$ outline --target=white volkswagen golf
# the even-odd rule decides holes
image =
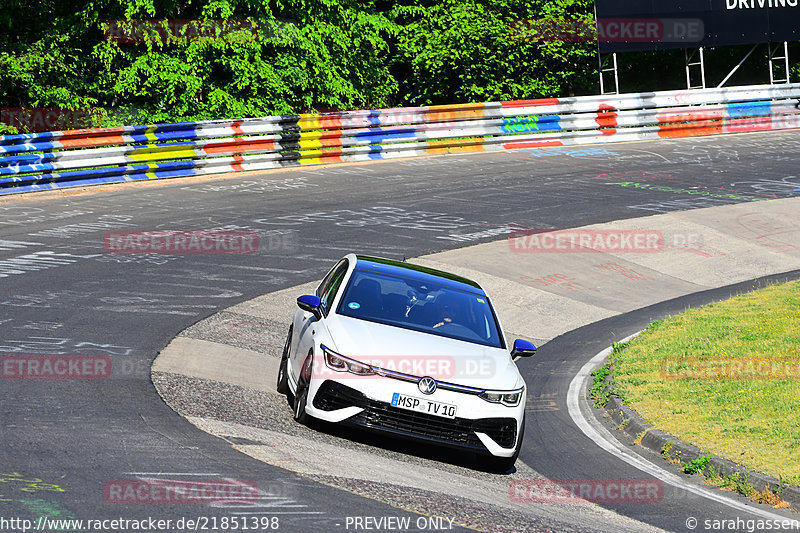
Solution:
[[[403,262],[350,254],[339,261],[324,278],[313,295],[299,296],[297,309],[285,343],[276,388],[293,402],[294,419],[305,424],[310,417],[333,423],[347,424],[430,443],[467,449],[488,457],[492,467],[502,472],[512,468],[522,446],[526,387],[513,359],[533,355],[536,349],[529,341],[516,340],[510,350],[487,293],[475,282],[459,276]]]

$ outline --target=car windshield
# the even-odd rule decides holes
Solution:
[[[495,316],[488,299],[485,295],[455,288],[445,283],[439,284],[434,279],[426,280],[356,269],[337,308],[337,314],[355,318],[498,348],[504,348]]]

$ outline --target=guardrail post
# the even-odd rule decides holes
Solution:
[[[788,42],[784,41],[783,44],[783,56],[778,56],[781,45],[777,44],[774,49],[771,43],[768,43],[769,55],[768,62],[770,77],[770,83],[773,84],[789,83],[790,79],[790,73],[788,47]],[[776,66],[779,71],[783,66],[784,74],[782,78],[776,78],[775,74]]]
[[[602,95],[614,95],[619,94],[619,81],[618,70],[617,55],[615,51],[614,53],[605,56],[605,58],[601,55],[598,56],[599,60],[600,93]],[[614,90],[606,91],[604,78],[606,73],[609,72],[613,74]],[[611,66],[607,66],[607,65],[610,56],[611,60]]]
[[[704,61],[704,47],[699,47],[698,49],[694,50],[690,54],[687,49],[684,49],[686,74],[687,89],[706,89],[706,81]],[[700,85],[692,85],[691,67],[698,66],[700,71],[701,81]]]

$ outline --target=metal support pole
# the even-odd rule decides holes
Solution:
[[[771,43],[768,43],[768,47],[769,53],[768,62],[770,77],[770,84],[783,83],[789,83],[790,77],[790,73],[788,51],[788,42],[784,41],[783,44],[783,55],[781,56],[776,55],[780,49],[780,44],[777,44],[774,49]],[[783,78],[776,78],[775,73],[775,68],[777,62],[783,68],[784,74]]]
[[[723,86],[734,74],[758,47],[758,44],[755,44],[751,49],[745,56],[729,73],[720,83],[717,87],[719,88]]]
[[[684,49],[685,59],[685,64],[687,85],[687,89],[706,89],[706,80],[704,64],[704,47],[700,47],[690,54],[686,49]],[[698,65],[700,69],[701,81],[700,85],[693,85],[691,81],[691,67]],[[698,55],[699,59],[693,61],[696,55]]]
[[[599,54],[599,65],[600,91],[601,95],[610,94],[619,94],[619,80],[618,71],[617,54],[612,52],[611,57],[612,66],[608,67],[607,64],[609,58],[608,55],[604,58]],[[605,73],[610,72],[613,74],[614,86],[614,90],[606,92],[605,84]]]

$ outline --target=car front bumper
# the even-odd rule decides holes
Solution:
[[[312,382],[306,411],[310,416],[331,422],[342,423],[445,446],[471,450],[478,453],[508,458],[514,454],[522,416],[522,409],[489,403],[476,396],[446,391],[437,391],[435,401],[457,405],[459,417],[448,418],[391,406],[391,395],[397,392],[411,396],[422,397],[416,386],[390,379],[352,379],[338,380],[326,379]]]

